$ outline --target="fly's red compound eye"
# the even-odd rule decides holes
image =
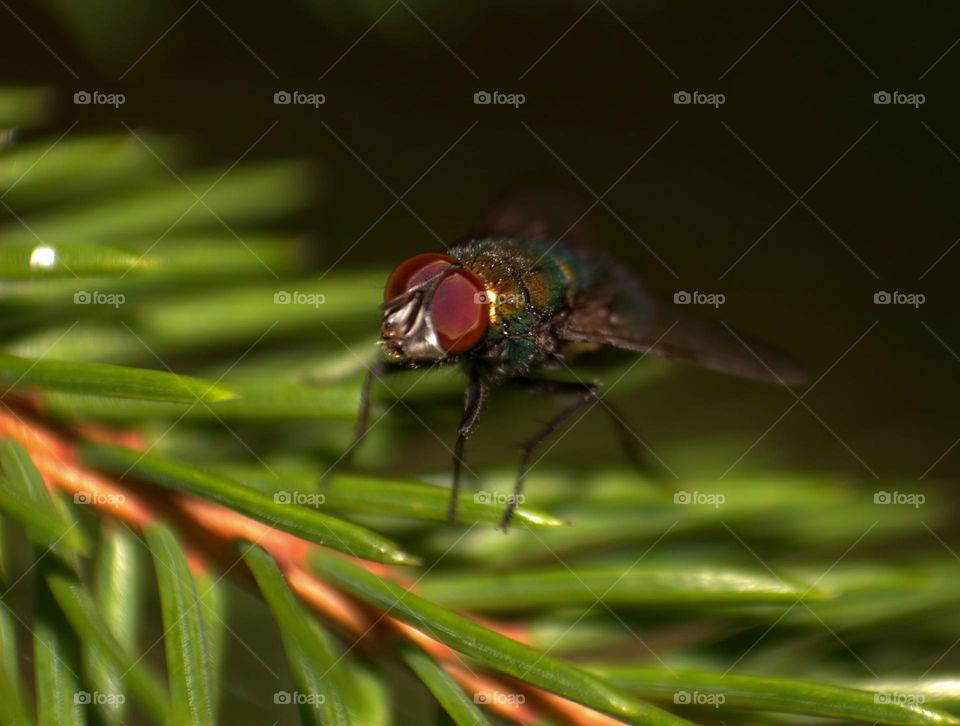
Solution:
[[[474,346],[485,336],[489,321],[489,304],[483,283],[475,274],[466,269],[460,268],[443,277],[437,285],[430,302],[429,313],[440,345],[447,353],[456,354],[468,350]],[[442,253],[424,253],[405,260],[390,275],[384,291],[385,302],[401,297],[417,286],[440,275],[457,261]]]
[[[461,268],[442,280],[435,291],[430,310],[431,317],[441,346],[447,353],[455,354],[467,351],[481,341],[486,334],[489,321],[489,304],[483,283],[478,277],[468,270]]]
[[[407,259],[398,266],[391,274],[387,282],[384,293],[384,300],[388,301],[401,296],[405,294],[414,287],[438,275],[456,261],[450,257],[440,253],[424,253]]]

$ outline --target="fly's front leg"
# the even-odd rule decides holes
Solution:
[[[352,460],[354,451],[359,445],[365,436],[367,430],[371,405],[371,391],[373,383],[387,375],[406,369],[406,366],[390,361],[380,361],[369,369],[362,385],[354,438],[347,450],[325,471],[321,478],[321,485],[326,484],[335,471],[344,465],[349,465]]]
[[[475,428],[488,396],[488,386],[480,374],[476,367],[470,369],[470,381],[465,394],[464,414],[458,429],[458,435],[454,450],[453,473],[448,518],[451,523],[456,523],[459,491],[465,441],[472,433]]]

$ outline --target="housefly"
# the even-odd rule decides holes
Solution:
[[[783,354],[746,338],[719,323],[696,316],[653,295],[642,280],[614,262],[589,249],[574,233],[570,208],[544,195],[525,195],[497,209],[477,232],[445,251],[420,253],[400,263],[389,277],[385,285],[380,342],[384,358],[370,370],[363,387],[355,443],[359,443],[367,428],[372,382],[392,372],[438,365],[460,365],[470,378],[454,450],[450,519],[455,522],[465,440],[473,433],[492,388],[510,385],[567,398],[569,404],[523,446],[514,492],[500,522],[503,529],[509,528],[534,452],[588,403],[600,400],[596,384],[544,378],[542,373],[603,348],[613,348],[672,359],[743,377],[791,385],[804,379],[800,369]],[[622,418],[605,406],[626,445],[632,437]]]

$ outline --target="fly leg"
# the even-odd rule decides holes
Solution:
[[[406,366],[389,361],[380,361],[369,369],[362,385],[356,427],[353,441],[348,448],[323,474],[320,481],[320,485],[325,485],[336,470],[345,465],[349,466],[352,460],[354,451],[360,444],[365,436],[367,430],[371,405],[371,391],[373,383],[386,375],[406,369]]]
[[[458,435],[454,450],[453,473],[448,518],[451,523],[456,522],[459,491],[465,441],[473,433],[488,396],[488,386],[475,366],[470,371],[470,381],[465,394],[464,414],[458,429]]]
[[[530,466],[530,460],[537,449],[553,434],[565,426],[578,411],[597,397],[596,387],[590,384],[571,383],[558,381],[518,379],[515,383],[526,389],[563,394],[575,393],[576,397],[574,401],[548,422],[544,428],[523,445],[520,465],[513,494],[509,501],[501,521],[500,528],[507,531],[522,494],[523,485]]]
[[[524,389],[552,395],[575,396],[575,400],[565,409],[547,424],[542,431],[524,445],[520,469],[515,486],[514,496],[509,503],[501,524],[502,529],[506,530],[516,508],[532,455],[548,437],[563,427],[577,411],[590,402],[601,403],[597,385],[589,383],[540,379],[517,379],[513,384]],[[604,409],[617,432],[625,456],[630,464],[646,475],[651,475],[651,467],[637,445],[640,441],[632,431],[618,411],[603,401]]]
[[[630,465],[643,475],[653,477],[659,477],[659,473],[639,446],[641,444],[646,447],[633,430],[628,426],[619,409],[606,402],[602,403],[610,421],[616,430],[619,437],[622,451],[624,456]],[[596,399],[600,402],[599,395],[595,392]]]
[[[610,421],[617,433],[624,456],[630,464],[643,475],[656,478],[661,475],[641,448],[646,446],[627,423],[620,409],[601,399],[597,385],[583,382],[563,381],[536,379],[521,379],[515,382],[522,388],[551,395],[577,395],[586,390],[590,391],[597,404],[601,404]]]

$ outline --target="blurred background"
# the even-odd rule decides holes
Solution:
[[[549,188],[576,196],[584,209],[613,187],[585,218],[602,246],[669,295],[678,290],[724,293],[723,321],[771,340],[808,363],[815,377],[830,371],[806,398],[775,426],[746,459],[788,455],[795,466],[843,470],[860,477],[949,477],[960,469],[957,416],[960,362],[953,285],[960,262],[957,196],[960,172],[955,85],[960,56],[950,51],[960,29],[960,10],[938,2],[893,8],[780,3],[496,3],[454,8],[440,3],[366,2],[337,7],[306,1],[260,6],[211,2],[46,2],[6,6],[0,33],[5,82],[51,86],[60,127],[75,135],[129,125],[184,137],[203,160],[230,164],[280,156],[309,160],[318,173],[314,204],[291,228],[311,234],[305,270],[385,266],[463,235],[493,202],[518,188]],[[637,401],[637,425],[652,443],[716,432],[741,433],[749,446],[796,400],[786,391],[686,370]],[[922,307],[873,304],[877,290],[925,294]],[[120,107],[72,104],[76,91],[125,94]],[[473,104],[479,91],[524,94],[522,106]],[[674,104],[679,91],[724,94],[722,106]],[[924,94],[922,106],[874,104],[879,91]],[[274,104],[274,93],[324,94],[321,106]],[[716,461],[724,469],[742,452],[733,447]]]
[[[46,0],[0,6],[0,58],[3,84],[47,87],[53,123],[35,134],[52,137],[132,130],[180,138],[195,163],[241,170],[267,160],[293,159],[309,168],[308,204],[278,228],[301,237],[297,275],[382,269],[462,237],[491,205],[517,189],[544,188],[566,193],[593,233],[597,244],[670,298],[679,291],[723,294],[725,303],[703,312],[789,351],[809,367],[815,385],[794,392],[678,365],[658,368],[656,385],[628,386],[612,395],[649,447],[673,471],[707,480],[774,469],[844,477],[869,493],[910,483],[909,492],[936,492],[940,513],[956,511],[953,484],[960,473],[960,329],[957,324],[956,281],[960,264],[960,131],[956,91],[960,60],[960,7],[944,3],[889,4],[801,2],[556,2],[452,4],[401,0],[333,4],[307,0],[272,3]],[[440,400],[395,408],[384,428],[406,443],[360,461],[409,473],[443,472],[449,451],[416,423],[419,416],[450,445],[459,416],[459,393],[448,389]],[[468,461],[512,467],[517,448],[555,408],[548,402],[530,400],[516,416],[517,394],[501,392],[471,445]],[[623,462],[602,415],[594,413],[548,455],[549,464]],[[377,312],[341,332],[373,356]],[[122,106],[74,103],[75,93],[124,94]],[[515,103],[475,103],[482,92],[515,95]],[[348,426],[342,426],[330,451],[347,444]],[[177,162],[158,153],[157,163],[178,174]],[[315,342],[310,330],[299,330],[306,351]],[[181,352],[167,362],[197,363]],[[885,291],[895,303],[875,303]]]

